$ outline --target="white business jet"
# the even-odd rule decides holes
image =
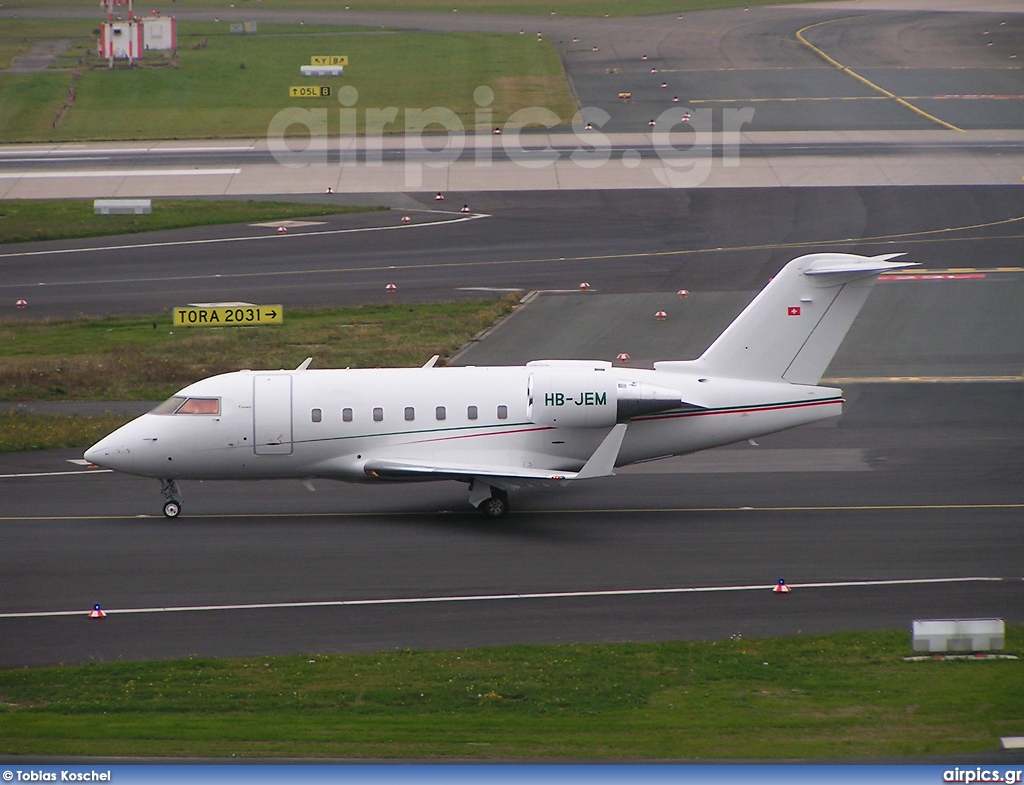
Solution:
[[[524,486],[552,485],[612,475],[615,467],[729,444],[839,415],[843,404],[842,390],[817,385],[880,273],[911,264],[889,261],[899,254],[872,257],[819,252],[790,261],[697,360],[656,362],[652,370],[617,367],[606,361],[537,360],[521,367],[432,367],[405,369],[310,370],[308,359],[295,370],[231,372],[198,381],[89,448],[84,458],[95,465],[163,480],[164,515],[176,518],[182,507],[175,479],[245,479],[296,478],[307,483],[316,478],[378,483],[452,479],[469,483],[469,503],[496,518],[508,512],[508,490]]]

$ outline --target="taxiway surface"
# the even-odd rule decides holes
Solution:
[[[1010,341],[1018,381],[844,383],[848,405],[841,419],[727,448],[624,468],[617,477],[546,492],[524,490],[512,495],[514,514],[496,525],[469,511],[464,485],[454,483],[366,488],[319,481],[314,495],[295,482],[223,483],[182,482],[185,516],[171,523],[159,515],[158,482],[77,467],[74,451],[0,455],[3,598],[0,602],[0,665],[20,665],[92,660],[493,645],[512,642],[638,640],[777,635],[882,627],[904,629],[914,617],[998,616],[1019,624],[1024,603],[1024,539],[1017,524],[1024,510],[1024,421],[1020,404],[1024,357],[1019,339]],[[926,296],[928,286],[984,286],[984,278],[879,284],[879,288],[909,286],[904,303]],[[891,371],[886,340],[867,340],[855,356]],[[946,363],[928,367],[945,374],[956,365],[955,333],[939,332]],[[910,317],[910,335],[894,336],[897,344],[921,342],[936,324]],[[529,306],[491,334],[530,330]],[[796,587],[792,595],[776,598],[769,589],[780,576]],[[563,332],[583,341],[589,322],[571,320]],[[112,613],[100,623],[86,618],[94,602]],[[993,356],[977,358],[982,373],[996,369]]]
[[[0,666],[97,660],[459,647],[535,642],[688,639],[799,634],[848,629],[907,628],[913,618],[998,616],[1015,625],[1024,620],[1024,539],[1021,535],[1024,431],[1017,384],[972,384],[850,386],[847,413],[838,422],[763,438],[759,442],[623,470],[620,476],[550,492],[522,491],[513,495],[514,514],[496,524],[468,511],[465,487],[456,483],[382,488],[319,482],[313,495],[296,482],[182,483],[185,515],[172,523],[161,518],[157,482],[103,472],[4,480],[0,562],[5,588],[0,609]],[[0,456],[3,474],[72,470],[74,452]],[[770,586],[781,576],[796,588],[789,596],[773,596]],[[101,622],[86,617],[94,602],[113,612]]]

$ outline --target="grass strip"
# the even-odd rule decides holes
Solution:
[[[40,414],[17,411],[0,412],[0,452],[6,452],[85,447],[94,443],[133,418],[129,415],[107,413],[103,415],[95,416]]]
[[[111,400],[161,400],[191,382],[214,374],[246,368],[294,368],[308,356],[314,357],[313,367],[399,367],[420,365],[434,354],[448,355],[514,307],[515,297],[488,301],[433,304],[392,304],[327,309],[285,310],[285,324],[253,327],[174,328],[169,314],[152,317],[120,316],[107,318],[33,322],[15,320],[0,322],[0,401]]]
[[[53,70],[37,74],[0,73],[0,142],[266,137],[274,119],[284,109],[310,110],[330,135],[341,131],[337,90],[352,85],[359,93],[354,109],[358,133],[364,132],[368,114],[380,109],[380,134],[405,133],[407,110],[449,109],[467,131],[476,128],[478,118],[474,90],[487,85],[495,95],[480,119],[481,126],[504,124],[520,109],[543,106],[567,125],[576,110],[557,51],[546,38],[540,42],[533,36],[485,33],[425,33],[379,30],[343,33],[313,26],[261,25],[257,35],[229,35],[227,23],[180,22],[177,52],[151,52],[131,70],[122,64],[110,71],[96,55],[92,38],[72,37],[74,45],[61,61],[76,63],[75,100],[67,105],[73,73]],[[312,84],[298,74],[299,66],[322,54],[343,54],[351,58],[343,77],[319,78],[314,84],[333,87],[333,96],[310,99],[290,98],[289,87]],[[6,33],[8,54],[32,36]],[[301,122],[274,131],[299,136],[310,132]],[[68,20],[68,33],[81,33],[81,24]],[[59,25],[47,26],[47,37],[59,37]],[[516,126],[538,121],[519,115]],[[5,20],[4,27],[21,25],[25,20]],[[38,28],[33,19],[26,31]]]
[[[777,639],[632,644],[514,646],[454,651],[406,651],[361,655],[322,655],[219,660],[195,658],[153,663],[112,663],[0,671],[0,754],[39,755],[530,759],[827,758],[957,754],[998,750],[1000,735],[1024,735],[1024,664],[1020,661],[903,661],[912,650],[905,632],[859,632]],[[1007,629],[1008,651],[1024,649],[1024,628]],[[123,623],[115,616],[93,623],[83,615],[81,625]]]
[[[206,225],[257,222],[384,210],[389,209],[385,207],[295,203],[248,200],[159,199],[152,202],[153,212],[149,215],[95,215],[92,200],[74,199],[52,199],[48,200],[0,200],[0,244],[65,239],[156,231]]]
[[[454,7],[464,13],[486,13],[551,16],[552,12],[565,16],[602,17],[621,17],[700,10],[778,4],[779,0],[630,0],[626,3],[621,0],[462,0],[458,2],[435,0],[357,0],[345,4],[346,8],[358,11],[430,11],[451,13]],[[338,0],[261,0],[261,8],[297,10],[339,10]],[[5,7],[12,8],[35,6],[52,7],[71,7],[81,0],[6,0]],[[190,7],[223,9],[223,0],[189,0]]]

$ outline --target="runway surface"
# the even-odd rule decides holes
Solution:
[[[229,226],[121,237],[8,246],[0,250],[0,312],[9,319],[131,312],[152,314],[191,302],[236,301],[283,303],[286,307],[480,298],[509,290],[574,290],[582,280],[590,283],[594,293],[758,290],[785,262],[811,250],[834,250],[868,254],[903,252],[929,269],[1016,267],[1023,261],[1024,214],[1017,187],[839,188],[823,189],[724,189],[648,192],[615,191],[578,193],[569,198],[553,193],[450,194],[444,205],[470,204],[474,212],[468,218],[451,207],[439,214],[431,197],[391,202],[404,206],[386,213],[318,218],[321,223],[279,235],[273,227]],[[12,306],[22,297],[30,308],[19,312]],[[399,287],[393,298],[383,290],[389,282]]]
[[[519,491],[508,519],[494,524],[469,511],[465,486],[453,483],[378,488],[319,482],[313,495],[296,482],[183,483],[184,517],[169,523],[161,515],[158,483],[80,467],[74,450],[0,456],[0,666],[100,660],[470,646],[548,641],[648,640],[798,634],[847,629],[907,628],[914,617],[993,616],[1024,623],[1024,406],[1024,329],[1019,308],[1024,242],[1018,172],[1004,185],[949,186],[891,187],[858,184],[853,168],[835,169],[814,149],[806,169],[833,187],[600,190],[570,193],[451,190],[440,214],[431,195],[387,194],[392,212],[340,217],[282,236],[267,227],[234,226],[129,237],[25,245],[0,249],[0,316],[14,318],[157,311],[187,302],[238,299],[298,306],[385,301],[384,284],[397,283],[396,302],[492,296],[507,290],[545,292],[458,361],[516,362],[519,352],[568,355],[615,352],[628,339],[634,364],[697,351],[788,260],[807,251],[907,252],[926,277],[880,283],[829,373],[842,379],[848,403],[842,419],[711,452],[624,469],[618,477],[571,485],[560,492]],[[1021,38],[1021,14],[1003,16],[996,2],[972,14],[864,13],[808,7],[694,14],[698,32],[676,30],[674,16],[633,20],[531,20],[558,42],[582,104],[608,108],[608,129],[633,132],[674,88],[721,117],[735,99],[758,99],[752,132],[827,128],[963,136],[924,115],[979,135],[1021,128],[1019,74],[1008,56]],[[405,15],[409,27],[517,30],[521,18]],[[791,141],[764,139],[763,153],[799,160]],[[655,328],[649,306],[665,301],[672,318]],[[769,591],[780,576],[797,588],[784,598]],[[996,31],[992,47],[977,42],[977,24]],[[95,602],[112,612],[103,622],[85,617]],[[899,153],[930,162],[903,136]],[[880,150],[854,144],[852,164]],[[615,97],[622,86],[633,86],[634,104]],[[883,98],[863,78],[905,101]],[[831,66],[821,52],[862,77]],[[5,304],[29,299],[24,313]]]

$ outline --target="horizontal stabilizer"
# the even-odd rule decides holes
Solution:
[[[805,270],[805,275],[823,275],[852,273],[853,274],[878,274],[891,270],[915,265],[918,263],[900,262],[890,262],[890,260],[904,255],[904,253],[896,253],[870,257],[863,257],[844,254],[819,254],[824,257],[835,257],[818,260]]]

